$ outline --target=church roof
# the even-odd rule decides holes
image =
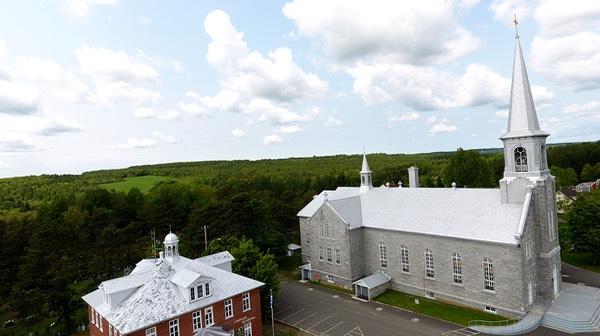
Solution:
[[[529,136],[543,136],[547,137],[549,134],[541,130],[539,124],[532,95],[518,34],[517,33],[514,60],[512,82],[510,102],[509,117],[507,133],[500,138],[502,139]]]
[[[367,193],[360,194],[358,187],[352,188],[345,187],[330,191],[323,192],[297,214],[301,217],[312,217],[326,202],[351,229],[360,227],[390,230],[491,242],[516,244],[515,235],[518,231],[523,204],[502,203],[499,189],[436,188],[391,188],[383,187],[375,188]]]

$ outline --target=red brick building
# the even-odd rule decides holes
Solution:
[[[257,336],[262,335],[262,325],[259,290],[263,283],[231,272],[231,262],[233,258],[229,252],[223,252],[193,260],[179,255],[177,235],[169,232],[164,241],[164,250],[158,259],[145,259],[139,262],[129,275],[105,281],[94,291],[82,297],[88,303],[90,336],[173,336],[212,335]]]

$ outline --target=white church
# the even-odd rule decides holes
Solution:
[[[561,291],[561,265],[555,196],[555,178],[551,176],[547,161],[546,138],[550,135],[540,129],[519,40],[517,33],[507,133],[502,136],[505,163],[504,174],[497,189],[439,188],[419,188],[418,168],[409,169],[409,188],[373,187],[366,154],[363,158],[360,187],[339,187],[335,190],[323,191],[298,213],[303,257],[302,277],[351,288],[356,296],[370,299],[384,291],[390,289],[508,316],[516,316],[528,311],[535,304],[549,306]]]

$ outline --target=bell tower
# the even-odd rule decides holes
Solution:
[[[522,203],[525,197],[527,185],[532,185],[538,178],[550,178],[550,173],[547,162],[546,145],[546,138],[550,135],[540,129],[528,77],[520,44],[518,32],[515,37],[516,41],[512,79],[509,114],[507,129],[507,133],[500,138],[503,142],[504,148],[504,157],[505,165],[503,178],[500,182],[503,203]],[[518,25],[515,17],[515,27]]]

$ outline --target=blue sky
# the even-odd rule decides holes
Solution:
[[[264,1],[163,1],[117,0],[14,1],[0,0],[0,177],[47,174],[78,174],[86,171],[167,162],[299,157],[362,153],[364,147],[367,153],[416,153],[502,146],[499,137],[505,133],[515,39],[515,15],[542,130],[550,133],[549,143],[599,140],[600,128],[600,1],[476,1],[318,1],[314,0]]]

